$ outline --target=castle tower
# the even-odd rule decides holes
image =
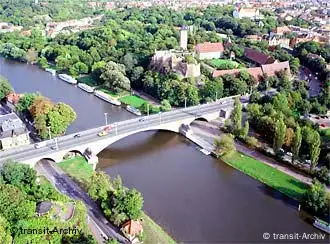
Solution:
[[[187,26],[182,26],[180,32],[180,48],[184,50],[188,49],[187,48],[188,36],[188,30]]]

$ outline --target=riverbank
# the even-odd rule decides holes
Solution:
[[[241,148],[237,148],[238,151],[231,153],[220,158],[224,162],[234,168],[265,184],[282,193],[287,196],[296,200],[300,200],[305,192],[308,188],[308,185],[304,182],[286,173],[251,156],[251,154],[247,156],[243,153],[246,151],[239,150]],[[210,125],[211,132],[207,129],[203,128],[193,128],[193,134],[189,136],[194,138],[193,142],[209,151],[213,147],[212,153],[214,156],[216,155],[213,143],[215,138],[219,138],[219,130],[214,128],[213,125]]]
[[[78,156],[65,160],[57,164],[68,176],[78,184],[87,192],[87,187],[90,181],[90,177],[92,176],[93,172],[92,166],[88,164],[84,157],[80,156]],[[145,235],[145,239],[144,243],[148,244],[161,243],[165,243],[174,244],[176,243],[171,236],[170,236],[156,223],[144,212],[142,215],[143,222],[142,223]]]

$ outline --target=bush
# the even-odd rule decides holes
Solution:
[[[252,136],[248,136],[245,141],[249,147],[254,148],[258,146],[259,144],[258,139]]]
[[[328,187],[330,184],[330,173],[328,169],[324,166],[317,172],[317,174],[316,175],[319,180],[323,183],[325,183]]]
[[[171,106],[168,100],[164,99],[161,103],[160,110],[164,112],[169,111],[171,110]]]

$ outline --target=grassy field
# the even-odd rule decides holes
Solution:
[[[137,108],[141,107],[143,103],[147,102],[146,100],[142,98],[135,95],[130,95],[122,97],[119,100],[123,103],[129,105],[133,106],[133,107]]]
[[[117,92],[113,91],[103,87],[104,88],[100,88],[99,90],[107,94],[116,99],[118,99],[125,96],[127,96],[131,93],[128,91],[123,90],[119,92]]]
[[[60,168],[64,171],[72,178],[85,188],[89,182],[89,179],[93,172],[92,165],[88,164],[84,157],[80,156],[78,156],[67,160],[65,160],[57,164]]]
[[[235,168],[264,183],[269,186],[281,192],[286,195],[295,199],[301,199],[303,195],[308,188],[306,184],[278,170],[272,167],[238,152],[234,152],[220,158],[225,162]]]
[[[93,76],[88,75],[86,76],[78,77],[78,79],[77,79],[79,83],[84,83],[90,86],[97,86],[97,82],[91,77]]]
[[[144,243],[149,244],[158,244],[156,243],[163,244],[163,243],[170,244],[174,244],[176,243],[166,232],[149,217],[144,213],[143,214],[143,228],[146,238],[144,242]]]
[[[232,69],[240,67],[240,64],[234,61],[222,59],[213,59],[209,61],[211,65],[215,68],[222,69]]]

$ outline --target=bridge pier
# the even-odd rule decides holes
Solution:
[[[83,154],[83,155],[87,161],[92,167],[95,172],[96,167],[98,163],[98,159],[97,155],[92,152],[91,148],[87,148]]]

